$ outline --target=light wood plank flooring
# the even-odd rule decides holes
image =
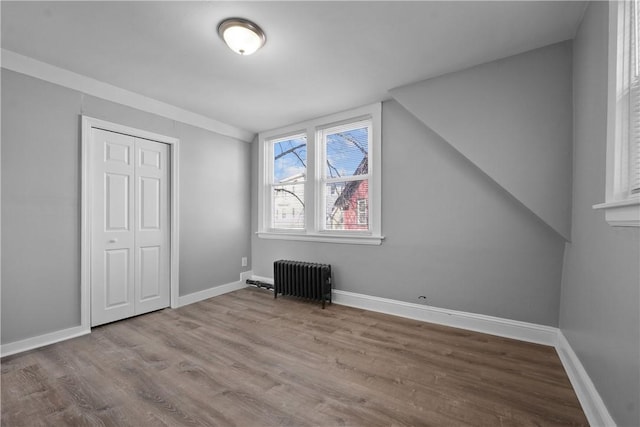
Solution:
[[[174,310],[169,309],[95,328],[89,335],[6,358],[1,361],[2,426],[193,426],[424,426],[532,426],[587,425],[587,421],[554,349],[547,347],[335,305],[322,310],[318,304],[285,298],[274,299],[270,291],[248,288]]]

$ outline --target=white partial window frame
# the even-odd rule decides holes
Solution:
[[[625,226],[640,227],[640,161],[640,79],[638,63],[638,46],[633,41],[639,29],[636,11],[640,4],[637,0],[631,1],[613,1],[609,3],[609,61],[606,170],[606,185],[605,202],[592,207],[605,211],[605,219],[611,226]],[[631,19],[634,12],[636,19]]]
[[[380,102],[370,105],[269,131],[260,133],[258,140],[259,145],[258,186],[258,238],[275,239],[370,245],[380,245],[383,239],[381,227],[381,113],[382,107]],[[369,215],[369,230],[325,230],[324,189],[322,161],[324,157],[320,140],[322,130],[344,124],[371,120],[370,143],[368,155]],[[307,168],[305,186],[305,229],[274,229],[272,219],[271,193],[273,176],[273,141],[305,133],[307,141]]]
[[[366,235],[371,233],[373,224],[367,223],[369,229],[365,230],[337,230],[327,229],[327,221],[326,214],[327,210],[326,201],[326,186],[330,184],[345,183],[347,186],[349,182],[358,181],[369,181],[371,176],[371,164],[367,168],[367,173],[355,175],[332,177],[327,176],[327,168],[324,166],[328,164],[327,153],[327,136],[352,130],[366,128],[368,137],[367,146],[371,147],[373,143],[373,122],[370,117],[365,119],[349,120],[345,123],[333,124],[317,129],[316,134],[316,158],[319,159],[318,165],[320,165],[316,180],[316,195],[317,202],[316,206],[320,207],[317,211],[318,216],[317,220],[319,230],[324,233],[332,233],[344,235],[351,233],[358,235]],[[367,199],[371,199],[372,193],[370,185],[368,189]],[[359,221],[356,225],[361,225]]]
[[[266,139],[262,143],[262,147],[265,152],[265,171],[264,182],[265,190],[269,195],[265,200],[265,211],[269,216],[269,220],[265,227],[272,232],[287,233],[293,233],[298,232],[306,227],[306,202],[303,206],[305,213],[305,220],[302,229],[298,228],[291,228],[275,227],[275,221],[278,216],[276,209],[274,205],[273,191],[276,186],[295,185],[295,184],[279,183],[274,183],[274,148],[275,144],[292,139],[297,139],[302,137],[306,137],[305,131],[300,130],[281,135],[273,136]],[[303,184],[306,190],[309,173],[308,167],[307,167],[304,179],[295,181],[297,184]],[[287,219],[287,214],[286,209],[280,212],[281,216],[280,219]],[[306,151],[309,152],[308,137],[306,142],[307,146]],[[309,162],[307,156],[307,165]]]

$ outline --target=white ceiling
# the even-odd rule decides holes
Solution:
[[[536,1],[460,2],[367,2],[363,1],[299,2],[13,2],[1,1],[2,48],[108,83],[250,131],[261,131],[321,116],[389,98],[389,89],[572,38],[582,17],[585,2]],[[229,50],[218,37],[215,26],[226,17],[243,17],[255,21],[267,33],[267,42],[264,48],[252,56],[242,57]]]

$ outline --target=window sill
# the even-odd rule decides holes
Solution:
[[[319,234],[311,234],[307,233],[303,234],[293,233],[263,232],[257,232],[257,237],[264,239],[282,240],[301,241],[332,243],[362,245],[381,245],[384,236],[360,235],[351,235]]]
[[[594,210],[605,210],[605,218],[608,223],[613,226],[640,227],[640,197],[635,197],[623,200],[592,205]]]

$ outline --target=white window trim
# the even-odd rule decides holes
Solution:
[[[259,133],[258,198],[258,237],[266,239],[291,240],[370,245],[380,245],[384,238],[381,231],[381,110],[381,102],[370,105],[277,129]],[[316,170],[316,159],[320,154],[316,142],[319,130],[345,123],[360,120],[370,118],[372,122],[371,146],[369,148],[369,215],[370,227],[369,231],[323,230],[324,215],[316,214],[316,206],[321,206],[320,195],[321,172]],[[305,229],[301,230],[270,229],[270,197],[267,197],[267,190],[270,186],[271,161],[268,142],[278,138],[303,133],[307,135],[307,177],[315,177],[315,179],[307,179],[305,183]]]
[[[330,233],[343,234],[351,232],[344,230],[326,230],[326,185],[332,183],[347,183],[353,181],[367,180],[371,183],[372,169],[371,165],[369,165],[367,174],[338,177],[331,178],[326,176],[326,170],[324,166],[327,162],[324,137],[328,134],[331,134],[357,128],[368,127],[373,131],[373,120],[369,117],[365,117],[367,118],[350,120],[346,123],[342,124],[332,124],[316,129],[316,141],[321,141],[316,146],[316,158],[321,159],[318,164],[322,165],[322,169],[316,173],[316,206],[320,207],[317,211],[317,218],[318,230],[322,233]],[[368,144],[370,148],[373,144],[373,132],[369,132],[369,139]],[[351,233],[358,235],[368,233],[361,231],[352,231]],[[369,187],[368,196],[370,200],[372,196],[371,187]]]
[[[266,159],[272,159],[274,154],[273,149],[275,143],[291,138],[297,138],[302,136],[306,136],[304,128],[299,131],[276,136],[272,136],[261,142],[261,155],[263,150]],[[264,177],[268,179],[261,183],[261,188],[265,188],[265,191],[271,192],[273,187],[279,185],[272,182],[268,177],[273,177],[273,163],[269,161],[264,164],[265,168],[265,172]],[[272,204],[274,201],[270,198],[265,198],[264,202],[267,203],[263,212],[274,212]],[[308,179],[308,167],[307,169],[304,180],[301,181],[306,191]],[[278,229],[279,231],[292,232],[300,231],[301,229]],[[306,205],[305,208],[305,222],[303,229],[306,228]],[[271,229],[271,225],[266,223],[265,228],[267,229]],[[307,157],[307,164],[309,163],[309,159]],[[308,151],[308,140],[307,143],[307,153]]]
[[[628,177],[623,175],[622,171],[627,169],[623,166],[628,161],[627,152],[628,141],[620,136],[620,119],[617,113],[617,95],[621,66],[618,53],[622,47],[622,40],[618,30],[621,22],[624,18],[623,7],[625,2],[611,1],[609,5],[609,50],[607,136],[606,167],[606,187],[605,202],[594,205],[593,209],[605,211],[605,219],[611,226],[625,226],[640,227],[640,195],[631,195],[628,186]]]

